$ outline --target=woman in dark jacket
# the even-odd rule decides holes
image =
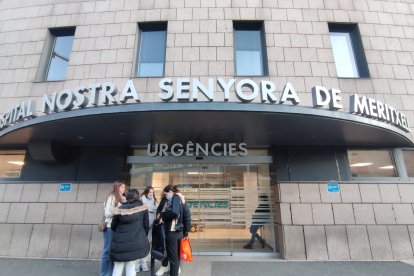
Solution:
[[[160,223],[164,223],[166,235],[166,243],[167,259],[163,260],[161,268],[156,273],[156,275],[162,275],[166,272],[168,272],[168,262],[170,265],[170,276],[178,276],[179,268],[180,264],[179,247],[183,234],[183,228],[184,226],[182,220],[182,206],[180,198],[177,194],[179,192],[177,186],[167,185],[163,191],[163,197],[157,210],[157,217],[160,218]]]
[[[136,189],[132,189],[127,193],[126,198],[127,202],[116,209],[111,226],[113,233],[111,245],[111,258],[114,260],[115,264],[113,272],[113,276],[122,275],[124,265],[126,264],[126,276],[136,276],[135,265],[136,260],[145,257],[149,252],[150,248],[147,236],[149,229],[148,206],[143,204],[139,199],[139,193]]]

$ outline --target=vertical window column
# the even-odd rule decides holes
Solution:
[[[160,77],[164,75],[165,58],[166,48],[167,22],[159,22],[157,23],[139,23],[140,35],[139,52],[136,73],[137,77]]]
[[[73,42],[75,31],[75,27],[64,28],[50,29],[49,38],[45,46],[44,63],[41,67],[43,77],[40,79],[47,81],[54,81],[65,80],[68,66],[72,49]]]
[[[251,21],[233,21],[234,33],[234,40],[235,62],[235,71],[237,76],[264,76],[268,75],[267,60],[263,22]]]
[[[357,24],[347,24],[329,23],[328,25],[330,34],[330,38],[338,77],[349,78],[365,78],[369,77],[369,71],[360,35]]]

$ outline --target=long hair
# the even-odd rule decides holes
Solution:
[[[125,182],[116,180],[113,185],[113,189],[109,194],[108,196],[114,196],[115,198],[115,206],[117,206],[119,202],[120,203],[124,203],[122,202],[124,201],[119,191],[120,186],[124,185],[126,186]]]
[[[166,186],[165,186],[162,193],[162,200],[165,196],[164,193],[169,193],[167,192],[173,191],[174,194],[178,193],[181,191],[178,189],[178,185],[174,185],[170,184]]]
[[[148,186],[148,188],[147,186],[143,192],[143,196],[144,194],[147,199],[148,199],[148,195],[151,190],[153,190],[153,198],[155,203],[157,203],[158,202],[156,197],[155,194],[154,188],[152,186]]]

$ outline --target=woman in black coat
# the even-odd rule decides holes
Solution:
[[[165,229],[167,258],[162,261],[162,265],[155,275],[162,275],[166,272],[170,271],[170,276],[178,276],[180,263],[179,246],[183,237],[183,229],[184,227],[181,214],[183,207],[179,195],[177,194],[179,191],[177,187],[178,186],[168,185],[163,189],[163,197],[157,210],[157,216],[160,222],[164,224]],[[170,264],[170,268],[168,268],[168,263]]]
[[[139,193],[136,189],[132,189],[127,193],[126,198],[127,202],[115,210],[116,215],[113,218],[111,226],[113,233],[111,245],[111,257],[115,263],[113,274],[113,276],[122,275],[124,265],[126,264],[126,276],[136,276],[135,267],[135,261],[148,255],[150,248],[147,237],[149,229],[148,207],[147,205],[143,205],[139,198]]]

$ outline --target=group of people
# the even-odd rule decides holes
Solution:
[[[150,253],[151,230],[154,223],[159,224],[163,224],[165,231],[165,240],[166,258],[162,261],[162,265],[156,273],[157,276],[160,276],[167,272],[172,276],[178,276],[180,268],[180,254],[179,250],[182,237],[187,236],[190,230],[191,224],[187,213],[187,219],[182,219],[185,217],[185,198],[179,191],[178,186],[168,185],[163,189],[162,198],[160,202],[156,199],[153,187],[148,187],[143,191],[141,198],[139,193],[136,189],[132,189],[126,192],[126,186],[124,182],[116,181],[111,192],[108,196],[104,204],[104,216],[107,228],[103,231],[103,248],[100,266],[100,276],[121,276],[125,265],[126,269],[126,276],[135,276],[137,272],[149,270],[147,260]]]

